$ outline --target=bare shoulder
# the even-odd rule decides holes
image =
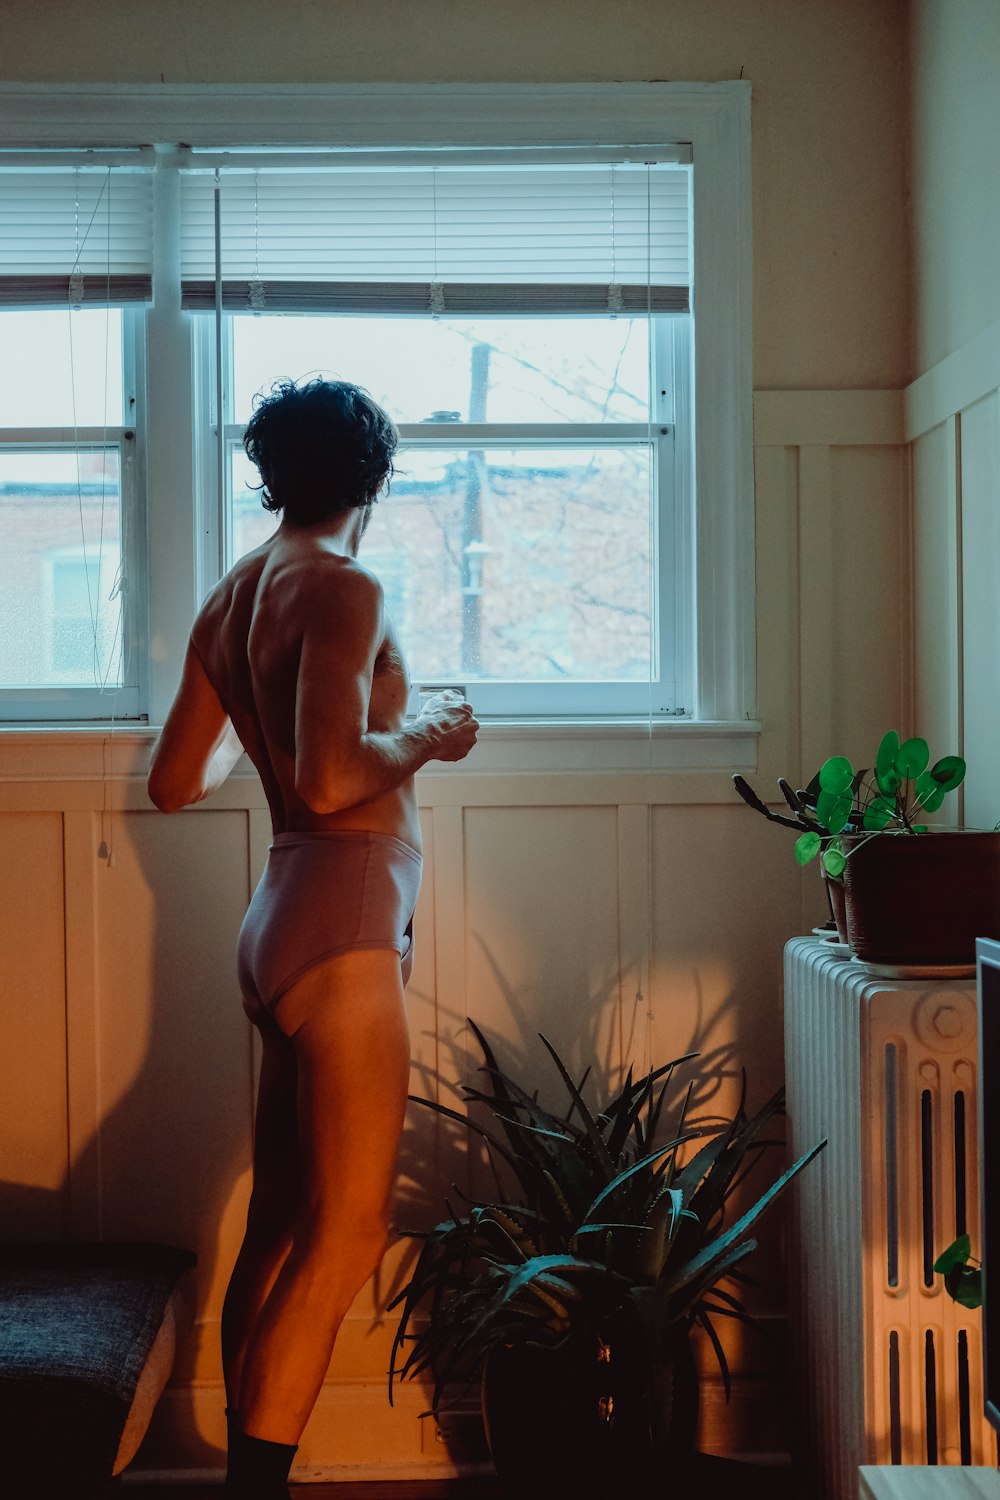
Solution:
[[[355,559],[329,554],[309,562],[298,581],[309,627],[336,623],[339,628],[349,621],[361,629],[374,627],[382,618],[384,598],[382,586],[376,576]]]

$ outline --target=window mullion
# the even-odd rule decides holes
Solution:
[[[193,511],[189,497],[196,492],[194,388],[190,322],[182,312],[180,298],[179,173],[161,166],[154,174],[154,302],[147,314],[148,346],[145,409],[149,413],[147,465],[150,671],[149,714],[152,723],[162,723],[177,685],[196,604],[196,507]]]

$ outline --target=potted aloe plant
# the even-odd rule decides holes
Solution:
[[[718,1357],[728,1398],[730,1378],[716,1320],[750,1318],[738,1297],[721,1283],[742,1277],[737,1267],[755,1247],[751,1226],[825,1143],[815,1147],[786,1171],[734,1223],[725,1223],[727,1199],[768,1144],[764,1131],[784,1107],[780,1090],[752,1117],[742,1102],[730,1123],[707,1126],[687,1122],[690,1086],[668,1129],[663,1105],[676,1070],[698,1054],[687,1054],[634,1080],[631,1068],[622,1090],[595,1112],[550,1043],[541,1037],[568,1093],[568,1109],[560,1116],[541,1107],[535,1094],[501,1072],[487,1040],[470,1021],[484,1054],[485,1088],[465,1087],[466,1102],[492,1116],[488,1124],[429,1099],[417,1099],[482,1140],[498,1181],[494,1199],[469,1202],[427,1233],[408,1231],[423,1243],[412,1277],[391,1306],[401,1308],[389,1377],[390,1401],[395,1380],[425,1374],[433,1378],[432,1410],[445,1409],[480,1379],[486,1432],[499,1475],[508,1494],[601,1494],[683,1464],[694,1449],[698,1383],[688,1335],[695,1323],[705,1329]]]
[[[838,916],[838,896],[843,901],[844,935],[856,957],[875,966],[965,968],[973,964],[976,936],[1000,936],[1000,833],[971,830],[933,830],[924,822],[964,780],[967,766],[960,756],[945,756],[931,765],[927,742],[918,736],[902,742],[894,730],[881,738],[873,769],[855,770],[846,757],[831,757],[803,791],[793,791],[785,780],[778,781],[791,816],[771,812],[741,777],[733,777],[738,792],[757,812],[796,830],[795,858],[802,865],[818,858],[829,882],[834,913]]]

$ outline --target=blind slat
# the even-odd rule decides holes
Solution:
[[[148,275],[107,275],[86,276],[71,288],[69,276],[0,276],[0,307],[38,308],[104,306],[118,306],[152,302],[152,278]]]
[[[539,301],[607,310],[609,286],[662,288],[662,300],[674,307],[690,281],[690,173],[686,166],[591,163],[586,165],[391,169],[225,169],[221,174],[222,271],[227,285],[261,280],[270,286],[267,305],[291,308],[296,294],[313,306],[389,305],[416,311],[427,307],[430,283],[444,282],[449,308],[514,304],[499,294],[498,287],[537,288]],[[190,169],[181,173],[181,258],[185,306],[203,306],[201,284],[214,278],[214,174]],[[575,287],[574,299],[555,291]],[[386,284],[378,298],[371,289]]]
[[[330,313],[343,315],[424,314],[483,316],[526,312],[538,315],[642,315],[646,313],[683,313],[690,310],[690,293],[687,285],[665,286],[553,283],[441,283],[436,294],[431,282],[395,281],[364,282],[268,281],[256,286],[248,280],[223,280],[221,305],[228,311],[246,311],[249,307],[273,312]],[[190,311],[213,312],[215,305],[215,280],[200,279],[183,282],[182,306]]]
[[[0,162],[0,306],[47,306],[83,303],[149,301],[151,296],[152,256],[152,178],[150,170],[90,166],[78,168],[12,167]]]

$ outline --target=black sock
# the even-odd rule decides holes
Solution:
[[[229,1429],[229,1449],[227,1466],[226,1491],[237,1500],[286,1500],[288,1474],[298,1446],[277,1443],[245,1435],[240,1427],[238,1413],[227,1408],[227,1418]]]

